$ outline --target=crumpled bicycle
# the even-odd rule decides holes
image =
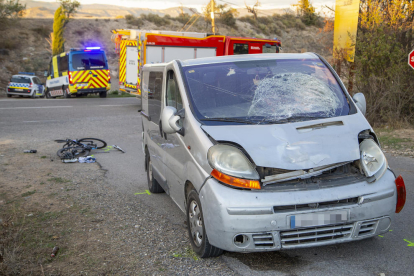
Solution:
[[[57,151],[57,155],[62,159],[71,159],[88,156],[91,150],[104,148],[108,145],[106,142],[100,139],[94,138],[84,138],[80,139],[75,139],[55,140],[55,142],[60,143],[65,143],[62,148]]]

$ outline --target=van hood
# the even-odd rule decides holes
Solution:
[[[283,124],[263,125],[231,125],[211,126],[201,125],[202,129],[218,142],[232,142],[240,145],[250,156],[257,166],[293,170],[308,169],[343,162],[353,161],[360,158],[358,136],[361,131],[371,128],[369,124],[361,114],[357,114],[325,119]]]

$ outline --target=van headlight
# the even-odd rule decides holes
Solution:
[[[361,166],[363,171],[367,177],[373,178],[372,181],[378,180],[382,177],[385,172],[387,168],[387,161],[385,156],[382,151],[378,145],[374,140],[370,139],[364,139],[360,144],[360,156]]]
[[[230,185],[242,188],[255,189],[261,189],[259,181],[260,177],[254,166],[240,150],[232,146],[219,144],[210,148],[208,152],[208,161],[213,170],[211,175],[221,182]]]

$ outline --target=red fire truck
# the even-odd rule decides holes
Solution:
[[[274,39],[263,39],[214,35],[205,33],[187,32],[159,31],[129,30],[131,29],[117,29],[112,31],[112,40],[115,44],[115,50],[119,57],[119,78],[120,90],[139,96],[141,95],[140,80],[140,72],[143,65],[149,63],[162,63],[177,59],[190,59],[215,56],[245,54],[274,53],[278,53],[281,48],[281,44],[280,40]]]

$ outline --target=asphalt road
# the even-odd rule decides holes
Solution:
[[[140,103],[137,98],[81,98],[48,100],[44,99],[4,99],[0,100],[0,140],[22,140],[29,148],[31,144],[52,143],[53,139],[95,137],[106,140],[109,145],[117,145],[124,149],[127,153],[112,151],[108,153],[99,153],[95,155],[103,168],[107,170],[107,177],[120,193],[128,194],[145,192],[147,185],[141,142],[141,117],[137,111]],[[414,263],[414,159],[410,158],[387,156],[390,166],[397,174],[401,174],[404,178],[407,189],[407,202],[402,212],[396,216],[390,232],[380,237],[337,245],[279,252],[246,254],[225,253],[222,257],[231,269],[242,275],[381,275],[414,275]],[[184,224],[185,216],[166,194],[144,195],[136,197],[158,213],[168,217],[170,221],[160,221],[160,223]]]

